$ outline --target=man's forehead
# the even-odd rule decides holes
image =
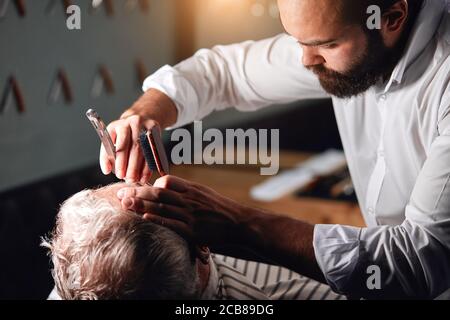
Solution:
[[[343,13],[344,7],[340,0],[279,0],[280,14],[283,25],[288,33],[302,42],[307,42],[319,40],[326,40],[338,37],[347,25],[345,21]]]
[[[317,20],[317,18],[329,20],[341,20],[344,15],[345,11],[349,9],[349,7],[346,0],[278,0],[279,9],[283,12],[292,14],[294,16],[305,18],[305,20],[313,22]]]

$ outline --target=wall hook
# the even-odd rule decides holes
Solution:
[[[149,10],[150,5],[149,4],[148,0],[127,0],[125,3],[125,7],[128,11],[132,11],[136,9],[139,5],[139,9],[144,13],[147,13]]]
[[[62,3],[62,6],[65,14],[67,15],[67,8],[72,5],[72,1],[70,0],[49,0],[45,10],[47,14],[52,14],[55,12],[55,8],[60,4]]]
[[[137,78],[138,83],[140,88],[142,87],[143,83],[148,76],[149,74],[146,66],[141,59],[136,59],[135,65]]]
[[[70,104],[73,100],[73,93],[68,76],[64,69],[62,68],[58,70],[57,75],[52,85],[50,92],[49,99],[50,103],[55,103],[59,101],[61,95],[62,93],[65,103]]]
[[[150,6],[149,1],[147,0],[139,0],[140,8],[142,12],[147,13],[149,12]]]
[[[23,17],[26,15],[26,8],[24,0],[14,0],[14,3],[17,10],[20,16]],[[0,18],[3,18],[6,14],[9,4],[12,1],[10,0],[0,0]]]
[[[104,5],[105,9],[106,12],[108,16],[113,16],[115,12],[114,7],[113,1],[111,0],[92,0],[90,9],[92,10],[90,11],[95,11],[102,5]]]
[[[110,70],[105,66],[101,65],[99,68],[97,73],[95,77],[91,92],[92,97],[96,98],[101,96],[103,92],[105,92],[110,95],[115,93],[115,89],[114,84]]]
[[[18,82],[14,76],[10,76],[1,100],[0,103],[0,114],[3,114],[7,110],[9,105],[11,104],[13,99],[14,99],[17,110],[19,113],[23,113],[26,111],[25,106],[25,101],[23,93],[20,86]]]

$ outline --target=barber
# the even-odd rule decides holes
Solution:
[[[159,179],[153,187],[129,188],[118,193],[124,207],[145,213],[145,218],[173,229],[186,237],[206,245],[231,244],[249,247],[258,254],[309,277],[328,283],[334,291],[356,297],[375,298],[433,298],[450,287],[450,155],[450,19],[446,0],[380,0],[364,1],[338,0],[279,0],[281,19],[287,33],[269,39],[201,50],[192,57],[174,67],[165,66],[147,79],[144,84],[145,94],[109,128],[117,147],[116,173],[118,178],[147,183],[151,175],[146,167],[137,141],[141,127],[159,126],[163,129],[178,127],[203,118],[212,112],[233,106],[241,111],[252,111],[276,103],[285,103],[303,99],[331,97],[349,167],[363,214],[368,227],[361,228],[339,225],[314,225],[234,202],[201,185],[170,176]],[[367,9],[371,5],[377,5],[381,12],[379,29],[369,28]],[[380,269],[380,287],[375,290],[367,284],[371,265]],[[108,175],[112,168],[102,150],[100,162],[103,172]]]

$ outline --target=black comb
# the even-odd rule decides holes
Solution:
[[[142,151],[147,164],[151,171],[158,171],[158,168],[156,162],[154,158],[153,152],[147,137],[147,131],[144,130],[140,135],[140,141],[141,149]]]

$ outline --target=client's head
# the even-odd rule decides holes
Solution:
[[[205,269],[193,255],[187,242],[169,229],[157,225],[143,219],[141,215],[131,212],[123,211],[115,195],[124,184],[116,184],[97,190],[87,190],[74,195],[63,204],[58,215],[56,227],[51,239],[42,243],[49,249],[54,268],[52,272],[59,296],[64,299],[79,300],[96,299],[195,299],[201,295]]]

